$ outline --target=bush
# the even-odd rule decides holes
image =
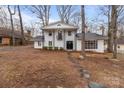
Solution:
[[[53,50],[53,47],[49,47],[48,46],[49,50]]]
[[[61,46],[60,49],[61,51],[64,50]]]
[[[44,46],[43,49],[46,50],[47,50],[47,46]]]
[[[58,50],[58,47],[54,47],[54,50]]]

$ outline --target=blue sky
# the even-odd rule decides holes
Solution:
[[[103,20],[107,19],[103,16],[102,15],[98,16],[100,12],[99,9],[100,6],[91,5],[87,5],[86,7],[85,5],[85,11],[86,19],[89,21],[96,19],[101,20],[105,19]],[[31,13],[28,9],[27,9],[23,7],[25,6],[21,7],[22,15],[24,16],[22,16],[25,22],[27,23],[28,21],[28,23],[32,22],[36,22],[39,21],[36,16],[36,15]],[[51,21],[55,21],[59,20],[59,17],[57,13],[56,7],[57,6],[53,5],[51,7],[50,19]],[[76,6],[76,10],[80,12],[80,6]]]

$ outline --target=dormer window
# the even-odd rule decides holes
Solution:
[[[52,36],[52,32],[49,32],[49,36]]]

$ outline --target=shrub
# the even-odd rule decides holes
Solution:
[[[54,47],[54,50],[58,50],[58,47]]]
[[[53,48],[54,47],[49,47],[49,50],[52,50]]]
[[[47,46],[44,46],[43,49],[46,50],[47,50]]]
[[[61,51],[64,50],[61,46],[60,49]]]

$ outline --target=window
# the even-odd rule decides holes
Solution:
[[[120,46],[117,47],[120,48]]]
[[[49,36],[52,36],[52,32],[49,32]]]
[[[0,37],[0,45],[2,42],[2,37]]]
[[[97,41],[93,40],[95,41],[85,41],[85,49],[97,49]]]
[[[52,41],[49,41],[49,47],[52,47]]]
[[[39,40],[38,42],[38,46],[41,46],[41,42]]]
[[[68,36],[71,36],[71,31],[68,31]]]
[[[58,40],[62,40],[62,32],[60,30],[58,33]]]

